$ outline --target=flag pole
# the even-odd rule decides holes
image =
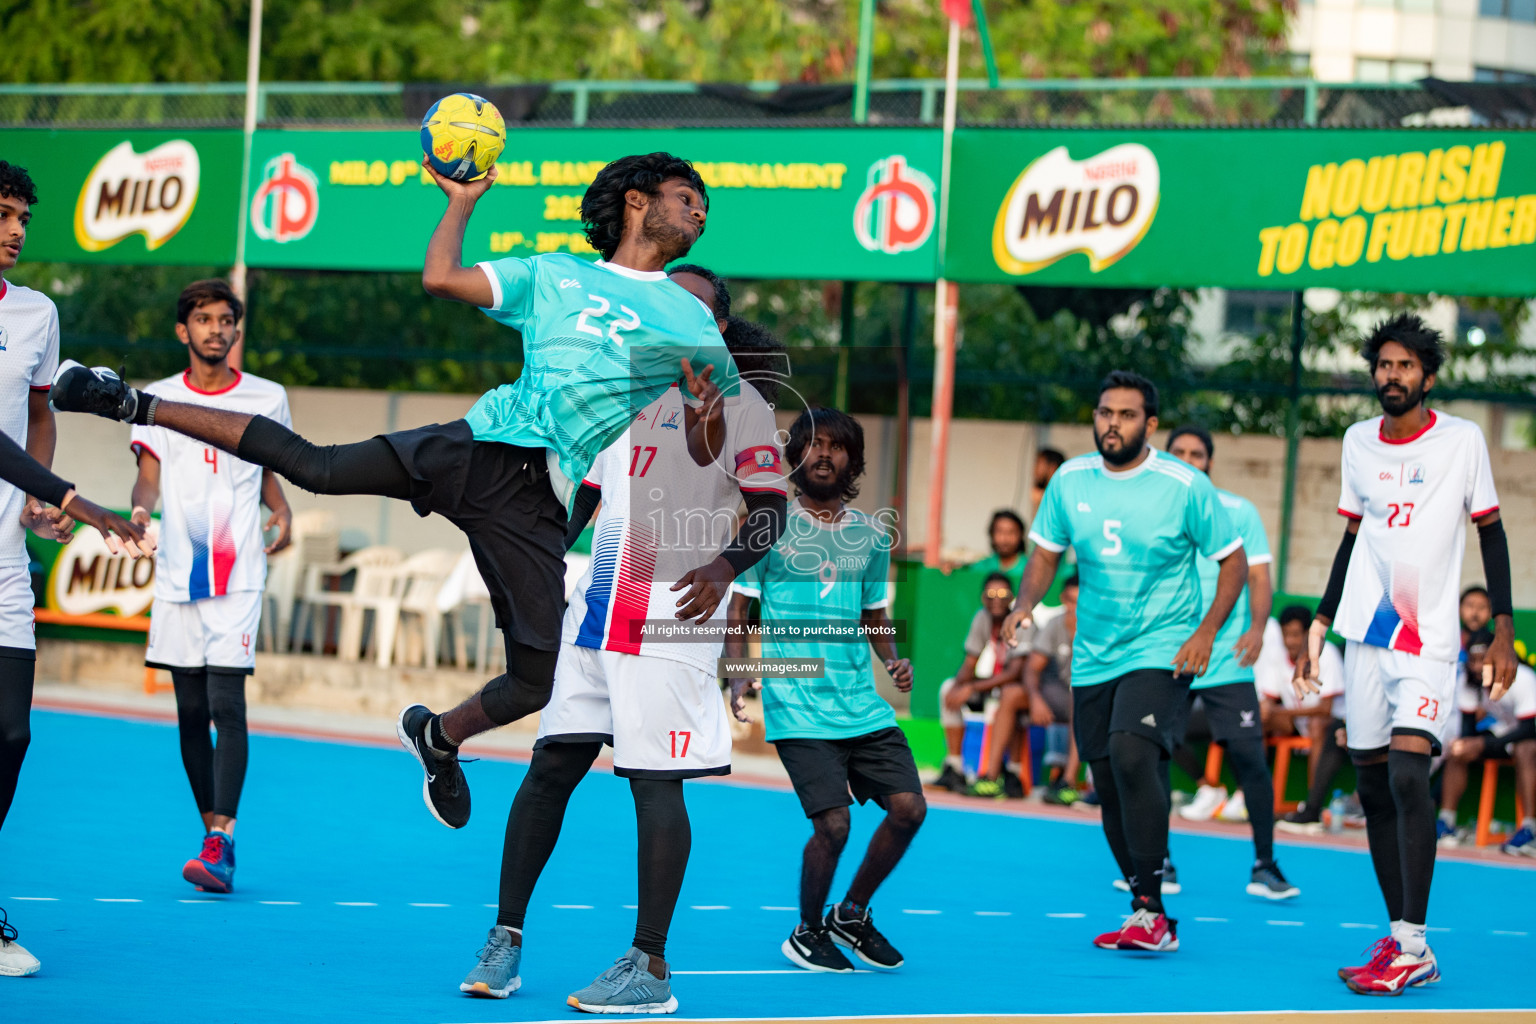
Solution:
[[[261,42],[263,14],[263,0],[252,0],[248,37],[248,56],[243,129],[243,154],[241,175],[240,204],[238,213],[235,261],[230,275],[232,289],[249,311],[246,257],[245,253],[249,219],[250,181],[253,139],[258,117]],[[237,371],[241,367],[245,336],[249,333],[250,321],[247,316],[241,338],[232,348],[228,358],[229,365]]]
[[[943,518],[949,437],[954,385],[955,346],[958,306],[958,289],[944,277],[943,258],[946,243],[952,147],[957,111],[960,22],[951,17],[949,27],[938,228],[940,271],[936,284],[934,320],[934,341],[935,355],[931,419],[931,446],[927,517],[924,548],[924,564],[934,568],[940,566],[943,538]]]

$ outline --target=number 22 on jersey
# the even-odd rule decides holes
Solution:
[[[590,292],[587,298],[596,305],[582,311],[578,317],[576,330],[601,338],[606,337],[619,346],[623,345],[622,333],[640,327],[642,323],[639,315],[622,303],[618,308],[624,317],[615,319],[608,327],[606,335],[601,325],[595,326],[587,321],[589,317],[600,318],[608,315],[611,309],[610,300]]]

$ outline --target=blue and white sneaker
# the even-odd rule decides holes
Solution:
[[[1447,824],[1444,820],[1437,817],[1436,822],[1436,845],[1441,848],[1454,848],[1460,845],[1456,830],[1453,826]]]
[[[1506,854],[1536,857],[1536,833],[1528,826],[1523,826],[1501,846],[1501,851]]]
[[[495,925],[488,934],[485,946],[478,952],[479,962],[459,986],[460,991],[475,996],[493,998],[505,998],[520,988],[520,968],[521,946],[512,942],[513,931],[505,926]]]
[[[650,956],[634,947],[588,986],[570,995],[567,1000],[568,1006],[591,1013],[632,1014],[653,1013],[674,1013],[679,1005],[671,992],[669,969],[667,979],[657,979],[649,972]]]

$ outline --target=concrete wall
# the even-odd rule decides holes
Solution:
[[[959,561],[986,553],[985,527],[994,509],[1015,508],[1028,519],[1034,455],[1039,446],[1053,446],[1072,456],[1093,449],[1089,427],[960,419],[952,424],[944,521],[944,554]],[[296,429],[319,444],[360,440],[376,433],[460,417],[475,400],[470,396],[301,388],[289,392]],[[1337,514],[1339,441],[1318,439],[1301,442],[1289,588],[1294,592],[1320,594],[1343,526]],[[464,548],[464,538],[441,518],[419,519],[406,503],[373,497],[318,497],[289,486],[287,490],[294,509],[332,508],[343,527],[345,547],[387,542],[409,553],[431,547]],[[92,498],[126,508],[136,467],[127,447],[128,427],[93,417],[61,415],[56,467]],[[1285,447],[1281,438],[1219,436],[1213,478],[1218,485],[1255,501],[1277,552]],[[1536,547],[1536,452],[1493,450],[1492,459],[1511,545],[1517,606],[1536,607],[1536,566],[1526,554]],[[867,471],[857,506],[869,511],[891,503],[896,473],[897,432],[893,418],[861,417],[865,427]],[[928,420],[913,421],[905,543],[914,548],[924,545],[931,435]],[[1474,530],[1469,529],[1463,583],[1482,580]]]

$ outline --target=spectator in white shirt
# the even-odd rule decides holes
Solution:
[[[1281,611],[1278,622],[1272,620],[1267,627],[1263,652],[1255,668],[1255,681],[1260,693],[1264,727],[1267,735],[1304,735],[1310,739],[1308,795],[1296,810],[1283,816],[1276,825],[1285,832],[1312,833],[1323,831],[1322,812],[1329,802],[1332,784],[1347,755],[1341,735],[1344,727],[1343,659],[1336,645],[1324,643],[1319,671],[1322,690],[1299,701],[1292,685],[1296,661],[1305,656],[1308,632],[1313,616],[1307,607],[1293,604]]]

